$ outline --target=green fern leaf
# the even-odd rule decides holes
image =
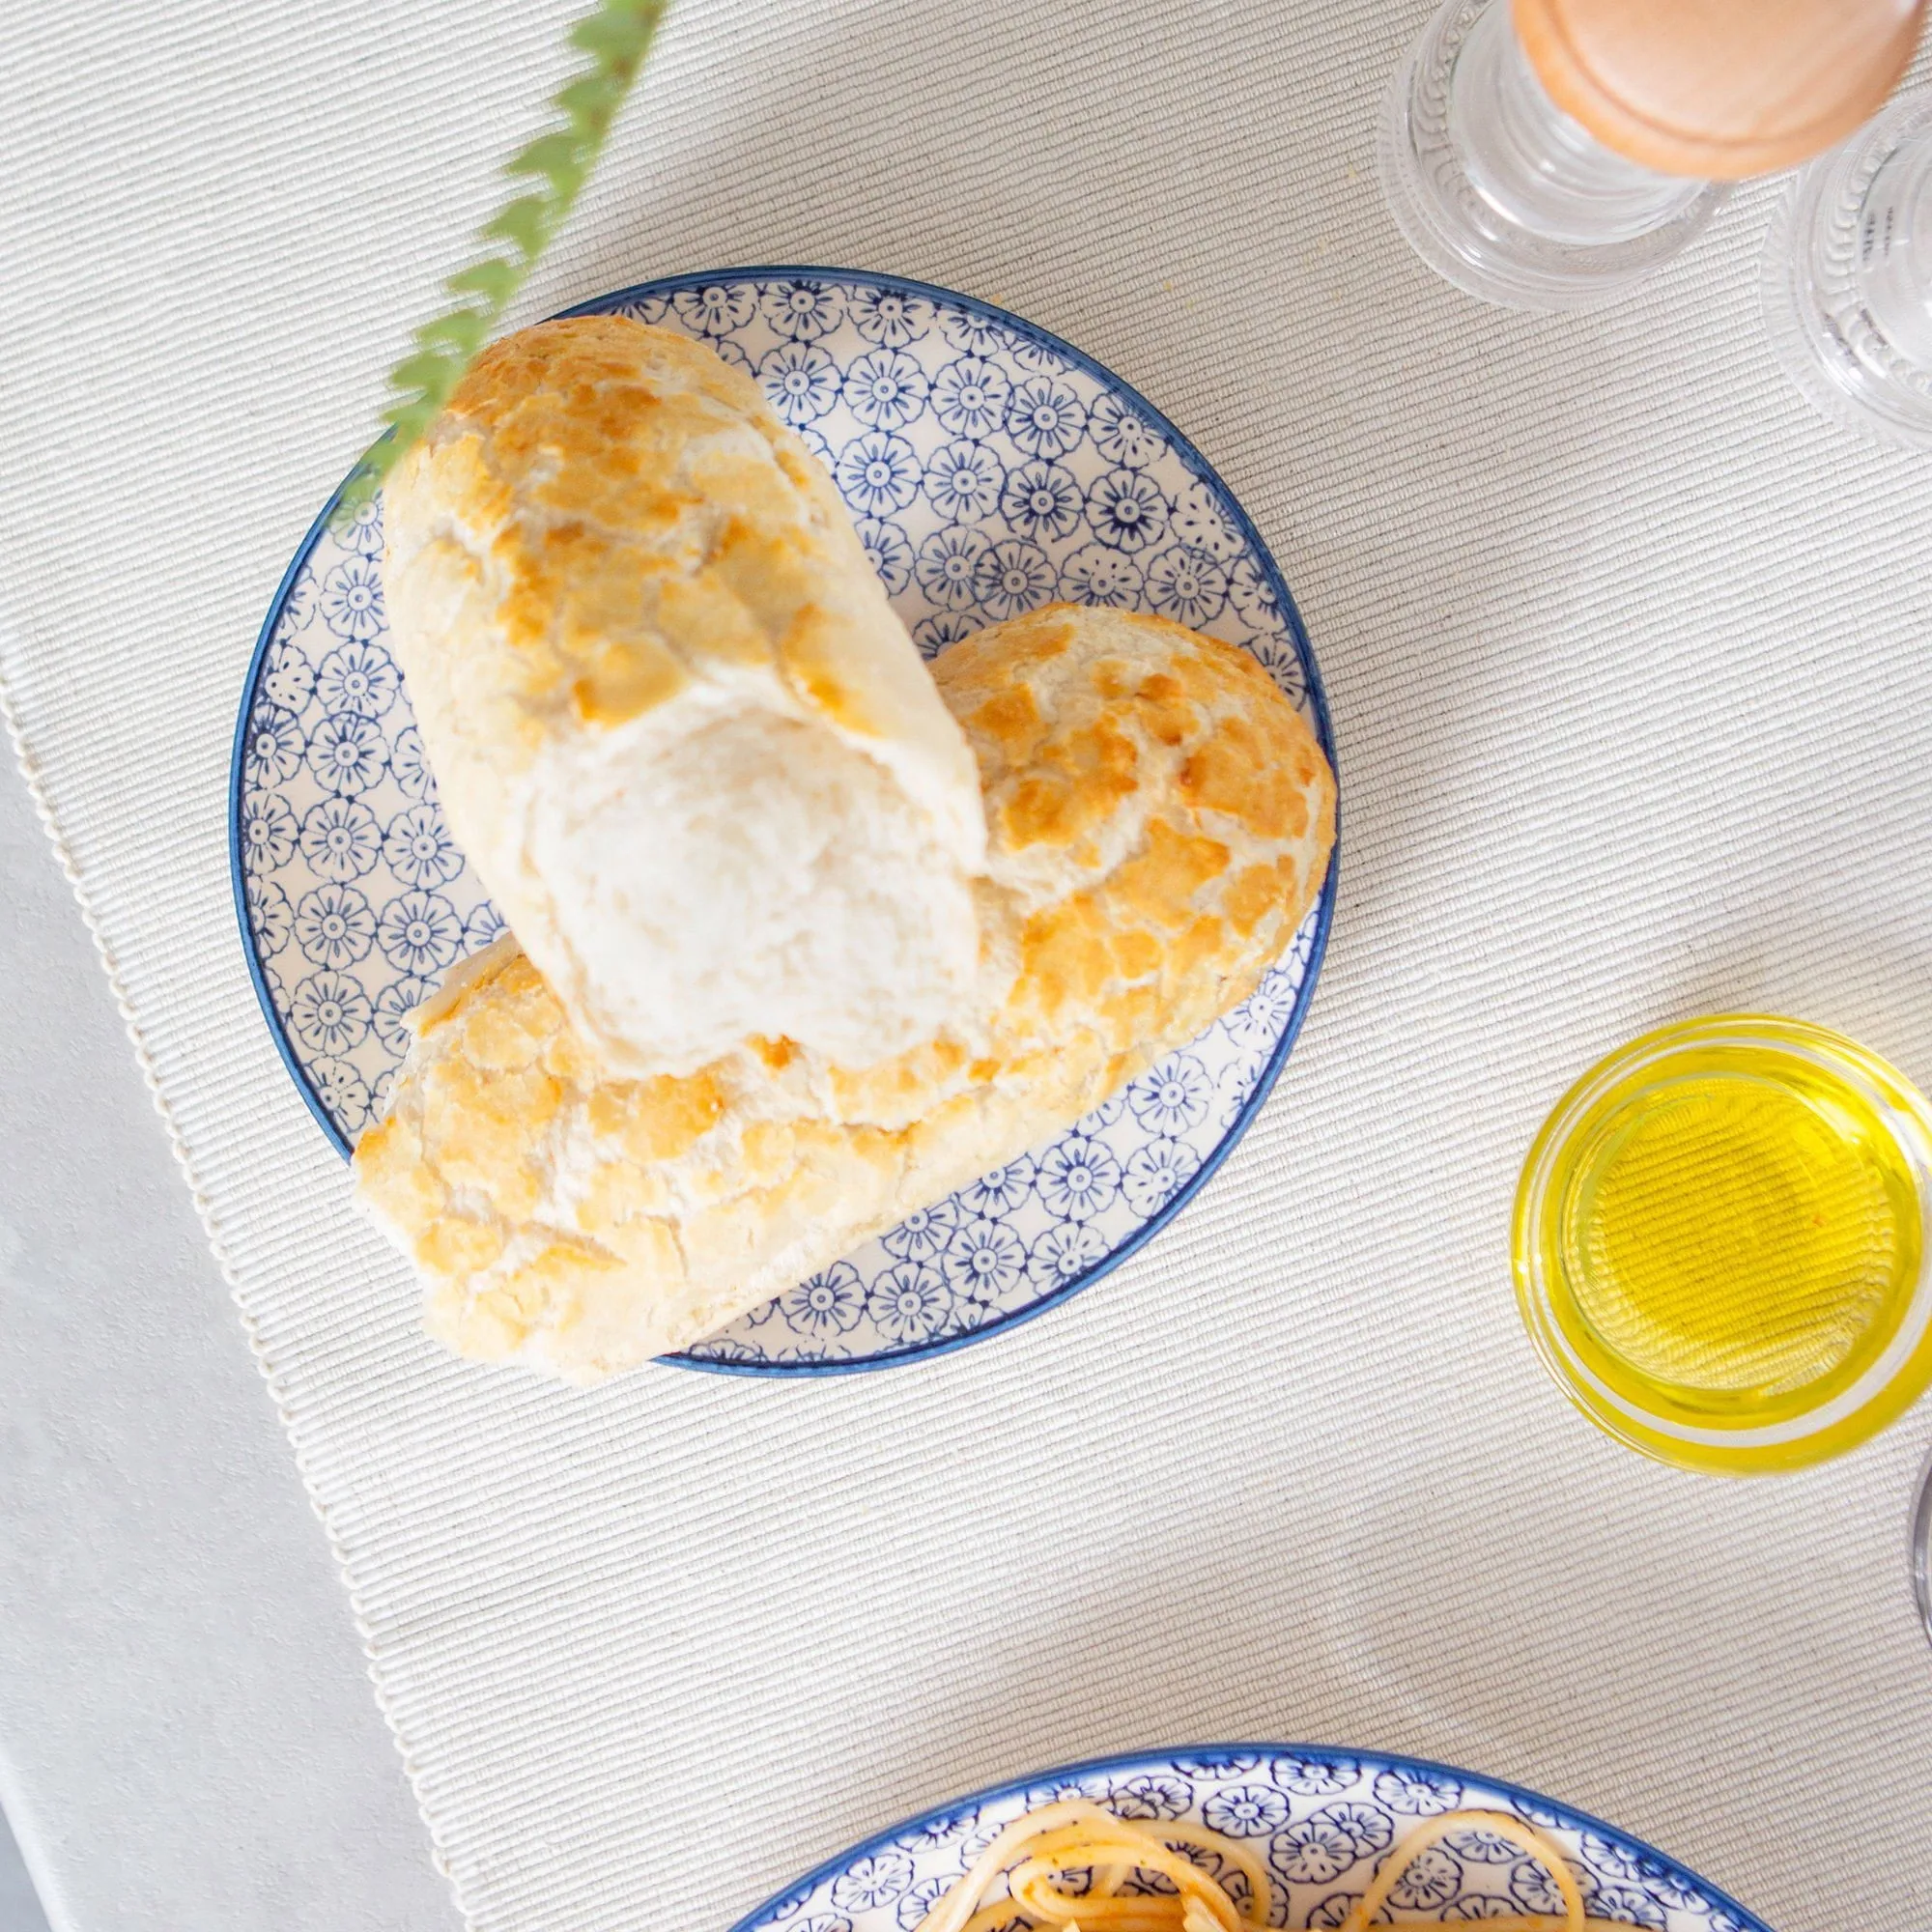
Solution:
[[[516,154],[503,169],[509,180],[532,185],[507,202],[478,232],[483,242],[506,243],[514,255],[495,251],[449,276],[443,287],[460,303],[413,331],[415,349],[390,372],[391,402],[381,413],[390,429],[364,453],[341,494],[341,513],[346,517],[374,496],[395,462],[438,414],[509,306],[543,249],[564,222],[600,155],[611,126],[646,57],[670,0],[603,0],[568,31],[568,43],[587,57],[587,70],[573,77],[551,99],[568,125],[540,133]]]
[[[533,265],[549,236],[554,217],[554,198],[540,195],[521,196],[504,205],[478,232],[483,238],[506,241],[524,256],[526,268]]]
[[[466,313],[482,313],[487,327],[495,322],[513,298],[523,279],[523,271],[515,265],[498,257],[475,263],[448,278],[443,287],[450,293],[459,295],[473,294],[482,297],[485,307]]]
[[[504,164],[504,172],[510,176],[528,175],[549,177],[556,170],[581,165],[582,142],[574,131],[558,130],[537,137]]]
[[[622,91],[601,74],[585,76],[565,86],[553,99],[553,103],[567,116],[574,130],[581,136],[602,138]]]
[[[426,349],[447,349],[459,356],[466,365],[480,350],[487,338],[490,319],[481,309],[462,308],[449,311],[414,330],[414,340]]]

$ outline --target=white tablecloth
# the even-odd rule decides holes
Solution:
[[[667,270],[781,259],[895,269],[1012,305],[1118,368],[1199,440],[1276,547],[1325,668],[1340,738],[1346,822],[1341,915],[1311,1024],[1267,1112],[1202,1200],[1131,1265],[1037,1324],[930,1366],[796,1386],[650,1371],[590,1396],[456,1365],[418,1339],[405,1273],[346,1213],[345,1179],[276,1062],[245,980],[228,900],[222,801],[237,683],[280,565],[366,431],[381,371],[495,189],[488,167],[526,131],[568,6],[176,0],[133,15],[101,0],[30,0],[0,80],[2,661],[17,716],[350,1589],[436,1845],[473,1924],[493,1932],[719,1925],[840,1843],[952,1791],[1056,1760],[1151,1742],[1257,1734],[1411,1748],[1538,1785],[1663,1843],[1789,1932],[1918,1932],[1932,1823],[1932,1666],[1906,1590],[1902,1520],[1928,1416],[1810,1476],[1734,1486],[1649,1466],[1596,1435],[1540,1377],[1510,1302],[1504,1235],[1515,1170],[1542,1112],[1588,1059],[1640,1027],[1701,1009],[1774,1006],[1841,1026],[1932,1081],[1928,469],[1816,425],[1777,378],[1755,323],[1758,189],[1647,295],[1593,319],[1520,319],[1464,301],[1406,256],[1380,208],[1370,160],[1377,97],[1421,8],[1173,0],[1162,8],[685,0],[661,60],[526,313]]]

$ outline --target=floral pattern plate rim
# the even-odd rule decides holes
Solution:
[[[1278,569],[1241,507],[1192,444],[1138,393],[1070,344],[987,302],[901,277],[834,269],[749,268],[682,274],[617,291],[565,313],[624,312],[696,335],[754,376],[775,407],[828,465],[895,605],[928,656],[973,629],[1057,597],[1160,611],[1250,650],[1303,708],[1333,759],[1327,714],[1308,639]],[[231,874],[242,942],[264,1018],[299,1093],[338,1151],[379,1112],[405,1046],[405,1017],[455,960],[494,939],[502,924],[447,830],[385,637],[379,504],[335,529],[333,497],[296,551],[264,621],[242,690],[231,765]],[[1292,947],[1250,1000],[1065,1133],[921,1213],[669,1362],[713,1372],[779,1375],[854,1372],[944,1352],[1014,1326],[1086,1288],[1165,1227],[1215,1171],[1265,1100],[1304,1019],[1335,906],[1335,867]]]
[[[1085,1761],[980,1790],[889,1828],[827,1861],[747,1915],[730,1932],[914,1932],[932,1903],[1012,1817],[1057,1798],[1086,1797],[1142,1821],[1183,1816],[1257,1845],[1275,1884],[1274,1924],[1333,1928],[1410,1822],[1458,1807],[1512,1812],[1559,1840],[1592,1915],[1658,1932],[1772,1932],[1763,1920],[1676,1861],[1610,1824],[1510,1782],[1408,1755],[1302,1744],[1206,1744]],[[1391,1898],[1406,1924],[1461,1923],[1504,1914],[1561,1910],[1553,1888],[1502,1837],[1471,1830],[1422,1855]]]

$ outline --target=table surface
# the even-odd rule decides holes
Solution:
[[[374,1704],[344,1595],[136,1065],[74,900],[16,772],[0,776],[0,1094],[8,1095],[0,1186],[0,1795],[57,1932],[157,1931],[447,1932],[456,1922],[390,1739]],[[32,1892],[0,1855],[0,1932],[36,1932]]]
[[[380,374],[490,197],[576,2],[162,0],[130,31],[114,0],[32,0],[1,68],[0,660],[355,1592],[369,1657],[448,1867],[484,1932],[687,1932],[696,1896],[719,1924],[848,1841],[929,1802],[1041,1764],[1199,1736],[1307,1736],[1439,1756],[1544,1788],[1662,1844],[1790,1932],[1921,1932],[1932,1809],[1932,1673],[1905,1583],[1903,1517],[1932,1420],[1924,1407],[1856,1456],[1785,1481],[1726,1485],[1646,1464],[1590,1431],[1539,1374],[1508,1295],[1507,1208],[1522,1150],[1564,1083],[1621,1037],[1698,1009],[1768,1006],[1840,1026],[1931,1082],[1932,497],[1923,462],[1859,446],[1809,419],[1764,351],[1754,286],[1770,194],[1741,192],[1691,252],[1633,299],[1594,317],[1515,317],[1457,297],[1402,249],[1373,185],[1375,107],[1421,0],[1169,0],[1157,10],[1013,0],[690,0],[523,316],[669,270],[799,259],[893,270],[1007,302],[1116,368],[1191,434],[1274,547],[1314,636],[1337,723],[1346,832],[1336,933],[1309,1026],[1269,1106],[1213,1183],[1156,1243],[1048,1319],[925,1367],[788,1387],[649,1371],[589,1397],[448,1362],[420,1338],[409,1274],[347,1210],[343,1177],[272,1056],[242,970],[225,876],[223,793],[238,685],[269,590],[367,420]],[[312,1524],[58,881],[21,829],[14,1002],[7,1307],[0,1789],[64,1932],[128,1924],[428,1926],[446,1919]]]

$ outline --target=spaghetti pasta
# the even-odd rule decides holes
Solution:
[[[917,1932],[1009,1932],[1023,1926],[1037,1932],[1263,1932],[1272,1921],[1275,1894],[1267,1870],[1250,1847],[1186,1820],[1148,1823],[1121,1818],[1087,1800],[1062,1800],[1028,1812],[1005,1828],[958,1881],[933,1904]],[[1419,1858],[1453,1833],[1475,1830],[1508,1841],[1547,1872],[1563,1912],[1485,1918],[1486,1932],[1630,1932],[1627,1926],[1587,1916],[1581,1891],[1561,1848],[1549,1837],[1510,1813],[1465,1808],[1423,1821],[1384,1856],[1366,1891],[1350,1905],[1337,1932],[1366,1932]],[[1225,1883],[1189,1853],[1210,1854],[1228,1880],[1238,1874],[1247,1898],[1239,1903]],[[1137,1876],[1166,1882],[1163,1889],[1122,1889]]]

